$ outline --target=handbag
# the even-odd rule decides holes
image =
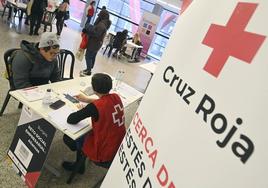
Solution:
[[[68,20],[70,17],[70,12],[68,11],[66,11],[64,15],[64,20]]]
[[[84,57],[85,51],[85,49],[83,49],[79,48],[75,55],[76,59],[80,61],[82,61]]]
[[[80,45],[80,49],[86,49],[87,47],[88,42],[88,38],[87,34],[83,33],[81,35],[82,39]]]

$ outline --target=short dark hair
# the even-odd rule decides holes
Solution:
[[[106,10],[106,6],[102,6],[101,10],[102,8],[102,10]]]
[[[92,5],[97,2],[93,1],[89,4]]]
[[[97,73],[93,75],[91,82],[93,90],[98,93],[103,94],[108,94],[112,88],[112,80],[110,76],[106,74],[102,73]]]

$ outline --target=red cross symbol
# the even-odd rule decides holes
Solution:
[[[205,66],[204,65],[204,70],[217,78],[225,64],[230,55],[246,62],[250,64],[252,60],[262,44],[265,38],[265,36],[245,31],[244,30],[258,5],[254,3],[238,3],[233,13],[226,26],[211,24],[211,25],[202,43],[208,46],[213,48],[213,50]]]
[[[121,126],[124,125],[125,121],[125,118],[123,113],[124,109],[122,105],[121,107],[120,104],[118,104],[114,106],[114,110],[116,110],[112,113],[113,119],[113,123],[119,125],[117,126]]]

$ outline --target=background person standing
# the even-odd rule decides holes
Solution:
[[[89,5],[86,10],[87,14],[87,19],[85,25],[85,26],[89,24],[90,24],[91,18],[93,17],[95,10],[94,5],[95,7],[96,2],[94,1],[92,1]]]
[[[57,34],[59,37],[61,33],[64,25],[64,20],[66,20],[68,15],[69,7],[69,0],[63,0],[63,1],[60,5],[57,12],[56,17],[57,22],[56,23]]]
[[[94,66],[97,53],[101,47],[102,46],[105,35],[111,24],[111,22],[109,19],[109,12],[107,11],[101,11],[98,16],[93,26],[91,24],[90,27],[85,27],[85,31],[88,37],[88,41],[86,53],[85,57],[86,61],[86,66],[88,67],[84,70],[80,72],[80,76],[91,75],[91,71]]]
[[[30,30],[29,35],[38,35],[38,31],[40,27],[43,15],[46,8],[48,4],[47,0],[33,0],[32,5],[30,11]]]

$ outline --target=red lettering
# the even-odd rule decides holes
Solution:
[[[149,154],[149,158],[151,159],[152,163],[152,164],[153,169],[156,161],[156,159],[158,152],[156,148],[152,153]]]
[[[150,143],[150,146],[153,146],[153,141],[151,137],[148,137],[145,142],[145,149],[148,154],[150,152],[148,148],[148,144]]]
[[[162,187],[166,186],[166,185],[168,182],[168,173],[166,168],[163,164],[157,174],[157,177],[158,181]]]
[[[141,139],[142,144],[147,135],[147,131],[145,127],[143,126],[141,129],[140,133],[139,134],[140,139],[141,137]]]
[[[175,186],[173,182],[171,182],[168,187],[169,188],[175,188]]]
[[[136,118],[139,119],[139,115],[137,111],[135,115],[134,114],[133,122],[134,126],[136,123]]]
[[[138,119],[138,120],[135,126],[135,130],[137,134],[139,133],[140,129],[140,128],[142,125],[141,119]]]

